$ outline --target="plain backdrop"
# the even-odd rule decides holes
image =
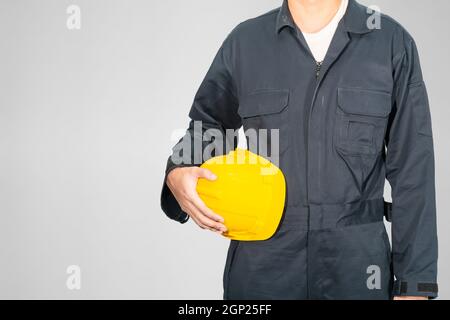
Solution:
[[[173,136],[187,126],[189,109],[196,91],[222,41],[239,22],[259,15],[281,5],[281,0],[197,0],[193,1],[103,0],[44,0],[40,1],[0,0],[0,298],[121,299],[220,299],[222,295],[222,275],[228,241],[199,229],[192,223],[183,225],[167,220],[158,205],[166,160],[174,143]],[[449,93],[450,22],[448,15],[450,4],[449,0],[374,0],[361,2],[367,5],[373,4],[402,23],[416,39],[429,92],[435,137],[440,258],[440,296],[444,299],[450,298],[450,196],[449,158],[450,118]],[[68,30],[66,8],[73,3],[81,8],[81,30]],[[67,269],[71,264],[81,267],[81,290],[70,290],[66,287]]]

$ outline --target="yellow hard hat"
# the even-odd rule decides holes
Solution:
[[[203,179],[198,180],[197,191],[200,197],[210,209],[224,218],[224,223],[228,230],[224,235],[230,239],[244,241],[255,241],[266,240],[273,236],[277,229],[283,213],[285,202],[286,186],[284,176],[280,169],[269,161],[247,150],[238,149],[224,156],[215,157],[205,162],[201,167],[212,171],[218,178],[214,181]]]

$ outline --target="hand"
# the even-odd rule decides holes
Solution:
[[[393,298],[395,299],[393,300],[426,300],[430,299],[428,297],[416,296],[398,296]]]
[[[222,234],[228,230],[223,223],[224,219],[215,213],[205,205],[199,196],[196,190],[198,179],[201,178],[207,179],[213,182],[217,177],[212,172],[206,169],[195,167],[185,167],[172,170],[167,177],[166,182],[183,211],[187,213],[198,226],[203,229],[207,229],[217,233]]]

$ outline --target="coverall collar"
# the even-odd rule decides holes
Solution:
[[[352,33],[360,34],[364,34],[373,31],[367,25],[367,21],[369,13],[366,11],[365,7],[362,6],[354,0],[349,0],[348,8],[343,18],[343,23],[346,31]],[[276,26],[276,32],[278,33],[285,27],[289,27],[295,30],[297,28],[290,12],[288,5],[288,1],[284,0],[282,5],[278,14]]]

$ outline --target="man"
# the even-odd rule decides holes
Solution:
[[[190,113],[192,121],[188,133],[173,150],[176,154],[184,142],[205,144],[200,134],[194,134],[194,121],[202,121],[203,130],[216,129],[223,133],[227,129],[279,129],[280,167],[286,176],[287,198],[284,219],[276,234],[267,241],[244,242],[232,241],[229,249],[224,278],[224,299],[404,299],[426,299],[437,297],[437,248],[433,143],[431,121],[426,90],[422,77],[417,50],[413,39],[398,23],[384,15],[378,16],[353,0],[288,0],[278,9],[240,24],[225,40],[197,94]],[[184,224],[190,216],[200,227],[220,233],[226,231],[222,218],[205,206],[195,191],[198,178],[216,179],[212,173],[187,163],[177,164],[169,159],[162,196],[162,208],[169,217]],[[393,205],[385,203],[382,196],[386,177],[392,186]],[[392,250],[384,227],[383,215],[392,221]],[[191,159],[199,155],[195,150],[183,157]]]

